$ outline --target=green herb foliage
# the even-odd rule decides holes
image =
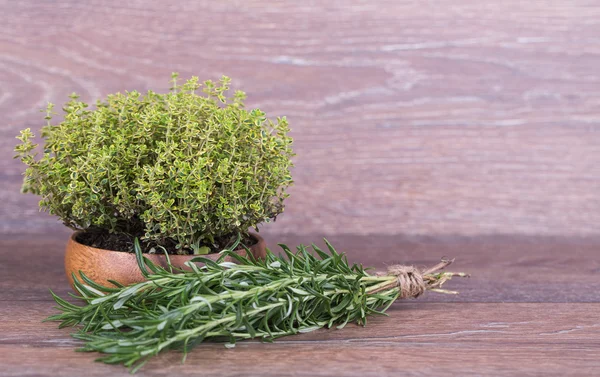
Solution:
[[[18,138],[21,142],[15,149],[17,155],[27,166],[22,191],[41,195],[40,208],[59,217],[67,226],[76,229],[100,228],[110,232],[123,233],[164,244],[167,239],[175,240],[182,247],[193,247],[222,236],[243,232],[273,218],[283,211],[283,202],[287,195],[285,190],[292,182],[290,174],[292,152],[287,119],[283,117],[274,122],[267,119],[264,112],[257,109],[249,111],[244,108],[245,93],[237,91],[232,98],[225,97],[231,80],[224,76],[219,85],[207,80],[203,86],[204,96],[196,94],[201,87],[196,76],[180,86],[174,73],[172,90],[165,95],[149,91],[144,95],[134,91],[109,95],[92,110],[74,94],[63,108],[65,120],[55,125],[51,124],[53,105],[49,104],[46,118],[49,124],[42,129],[42,155],[37,157],[31,129],[24,130]]]
[[[236,340],[258,338],[268,341],[281,336],[312,331],[324,327],[336,326],[340,329],[349,322],[365,323],[368,314],[381,313],[398,297],[398,287],[368,295],[372,291],[396,277],[371,277],[360,265],[349,266],[345,256],[338,253],[328,243],[329,255],[313,245],[318,256],[311,255],[304,246],[300,246],[297,253],[291,252],[285,245],[281,245],[287,258],[269,253],[264,261],[251,260],[227,250],[217,263],[197,256],[193,261],[206,263],[202,268],[190,263],[193,270],[175,274],[153,264],[142,256],[137,246],[138,261],[149,280],[129,287],[109,288],[98,285],[82,274],[81,280],[76,279],[76,287],[87,306],[77,306],[53,295],[62,313],[48,319],[62,322],[61,327],[79,325],[84,326],[73,337],[86,341],[83,351],[95,351],[108,354],[99,360],[108,363],[120,363],[133,368],[139,367],[150,357],[165,349],[180,348],[185,354],[195,344],[215,338],[227,341],[226,347],[234,345]],[[238,264],[223,262],[225,255],[235,259]]]
[[[348,264],[347,258],[327,242],[328,254],[313,244],[314,255],[301,245],[294,253],[286,245],[280,245],[286,255],[278,257],[269,251],[265,260],[248,259],[232,252],[236,245],[225,251],[217,263],[199,256],[189,263],[190,271],[176,271],[163,269],[144,258],[137,243],[136,250],[139,266],[149,281],[122,288],[116,281],[116,289],[98,285],[81,273],[81,281],[74,276],[76,289],[87,305],[77,306],[53,294],[62,312],[47,319],[61,322],[60,327],[81,326],[73,337],[85,341],[82,351],[94,351],[107,354],[98,360],[110,364],[123,364],[135,371],[153,356],[166,349],[181,349],[185,355],[195,345],[207,340],[223,340],[229,348],[238,340],[256,338],[269,341],[282,336],[313,331],[325,327],[343,328],[349,321],[365,325],[369,314],[382,314],[400,295],[397,276],[371,276],[361,266]],[[428,282],[428,289],[448,293],[453,293],[439,289],[444,281],[461,274],[431,272],[423,276]],[[223,261],[230,256],[237,264]],[[191,262],[203,262],[205,266],[199,267]]]

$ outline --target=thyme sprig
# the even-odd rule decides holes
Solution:
[[[201,257],[194,258],[188,265],[191,270],[176,270],[173,266],[166,269],[155,265],[143,256],[137,241],[135,248],[139,267],[148,281],[125,287],[113,281],[114,287],[105,287],[94,282],[82,273],[80,278],[74,277],[76,290],[86,305],[78,306],[52,294],[61,312],[46,319],[60,322],[59,327],[76,326],[80,327],[73,337],[85,341],[81,351],[94,351],[106,354],[97,360],[110,364],[122,364],[136,371],[153,356],[166,349],[179,349],[183,351],[183,361],[192,347],[207,340],[226,341],[225,347],[233,347],[238,340],[257,338],[267,341],[283,336],[309,332],[325,327],[343,328],[347,323],[354,322],[365,325],[370,314],[382,314],[402,293],[398,277],[393,275],[372,276],[360,265],[350,265],[345,255],[338,252],[325,240],[329,253],[312,244],[313,255],[306,246],[299,246],[294,253],[285,245],[280,245],[284,255],[277,256],[269,251],[265,260],[257,260],[234,253],[235,245],[222,252],[222,257],[217,262]],[[446,261],[422,274],[427,289],[447,293],[456,292],[442,290],[441,285],[452,277],[466,275],[438,271],[451,262]],[[224,261],[226,257],[232,258],[236,263]],[[204,266],[199,267],[195,262],[202,262]]]

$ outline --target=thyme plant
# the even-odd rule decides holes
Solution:
[[[60,327],[79,326],[80,330],[72,336],[85,342],[82,351],[94,351],[106,354],[97,360],[111,364],[123,364],[135,371],[153,356],[166,349],[181,349],[185,357],[194,345],[209,340],[222,340],[230,348],[239,340],[257,338],[267,341],[283,336],[313,331],[325,327],[343,328],[348,323],[366,324],[369,314],[382,314],[398,298],[416,297],[425,290],[453,293],[441,289],[441,285],[453,276],[466,276],[461,273],[439,272],[451,262],[446,261],[427,271],[417,272],[398,265],[390,270],[388,275],[370,275],[362,266],[349,264],[346,258],[327,243],[329,254],[313,245],[314,255],[301,245],[294,254],[286,245],[281,245],[285,256],[276,256],[269,251],[265,260],[248,259],[232,252],[234,244],[217,263],[199,256],[187,264],[192,271],[165,269],[153,264],[143,256],[138,244],[135,248],[139,266],[148,281],[127,287],[108,288],[93,282],[83,274],[78,278],[74,276],[76,289],[86,304],[80,307],[52,294],[62,312],[47,319],[61,322]],[[238,264],[223,261],[226,256],[233,258]],[[199,268],[194,262],[206,263]]]
[[[285,117],[272,121],[267,119],[263,111],[244,109],[245,94],[239,90],[230,98],[225,97],[231,80],[224,76],[219,83],[205,81],[202,89],[204,96],[198,94],[201,85],[196,76],[178,86],[177,74],[173,74],[172,90],[164,95],[150,91],[145,94],[134,91],[109,95],[92,109],[74,93],[63,108],[64,118],[59,124],[52,124],[53,104],[48,105],[46,117],[47,125],[42,128],[41,156],[36,156],[37,145],[32,141],[34,135],[29,128],[21,131],[16,157],[27,165],[22,191],[40,195],[40,208],[58,217],[72,229],[98,229],[109,233],[126,234],[162,245],[171,240],[186,248],[212,242],[219,237],[246,232],[248,228],[275,217],[282,212],[287,187],[292,183],[290,172],[292,152],[288,123]]]

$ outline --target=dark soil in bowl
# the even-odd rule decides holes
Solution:
[[[123,234],[112,234],[97,230],[86,231],[77,236],[77,242],[87,246],[101,249],[126,252],[134,252],[134,236]],[[176,249],[177,242],[171,239],[167,239],[166,242],[159,246],[155,241],[148,241],[140,240],[140,245],[143,253],[164,253],[163,248],[171,255],[193,255],[193,250],[188,248]],[[237,238],[236,234],[222,237],[216,239],[214,244],[204,244],[200,245],[210,247],[210,253],[216,253],[233,245]],[[240,243],[236,249],[241,249],[244,245],[249,248],[258,242],[248,234],[242,236]]]

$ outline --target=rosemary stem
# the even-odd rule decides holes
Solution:
[[[236,315],[230,315],[217,320],[215,320],[204,325],[196,328],[180,332],[168,340],[162,343],[154,350],[148,350],[141,353],[144,357],[150,354],[156,354],[166,347],[176,342],[182,341],[188,338],[201,334],[206,331],[225,323],[236,321]],[[245,315],[250,317],[257,314],[270,309],[282,306],[287,303],[281,302],[263,306],[246,312]]]
[[[136,255],[141,271],[153,271],[146,282],[122,288],[106,288],[82,275],[82,280],[75,278],[75,286],[87,304],[77,306],[53,294],[61,312],[47,319],[61,321],[60,326],[80,326],[80,330],[72,335],[76,338],[85,341],[82,351],[96,351],[104,354],[100,361],[112,364],[120,363],[136,371],[151,357],[167,349],[183,348],[185,355],[191,347],[203,341],[229,339],[228,347],[233,346],[237,340],[256,338],[268,341],[283,336],[336,326],[340,328],[351,322],[365,325],[369,314],[382,314],[399,298],[415,297],[428,290],[444,293],[453,293],[442,289],[442,284],[454,276],[466,276],[462,273],[438,272],[452,262],[444,261],[423,273],[411,266],[390,266],[387,275],[370,276],[362,266],[349,264],[328,242],[329,255],[312,245],[318,256],[307,252],[306,247],[300,246],[297,253],[292,253],[287,246],[281,245],[287,256],[277,256],[269,252],[264,260],[251,260],[226,250],[217,262],[199,259],[195,261],[206,263],[201,267],[191,264],[192,271],[175,271],[159,267],[144,259],[140,248],[136,247]],[[225,262],[225,257],[238,263]]]

